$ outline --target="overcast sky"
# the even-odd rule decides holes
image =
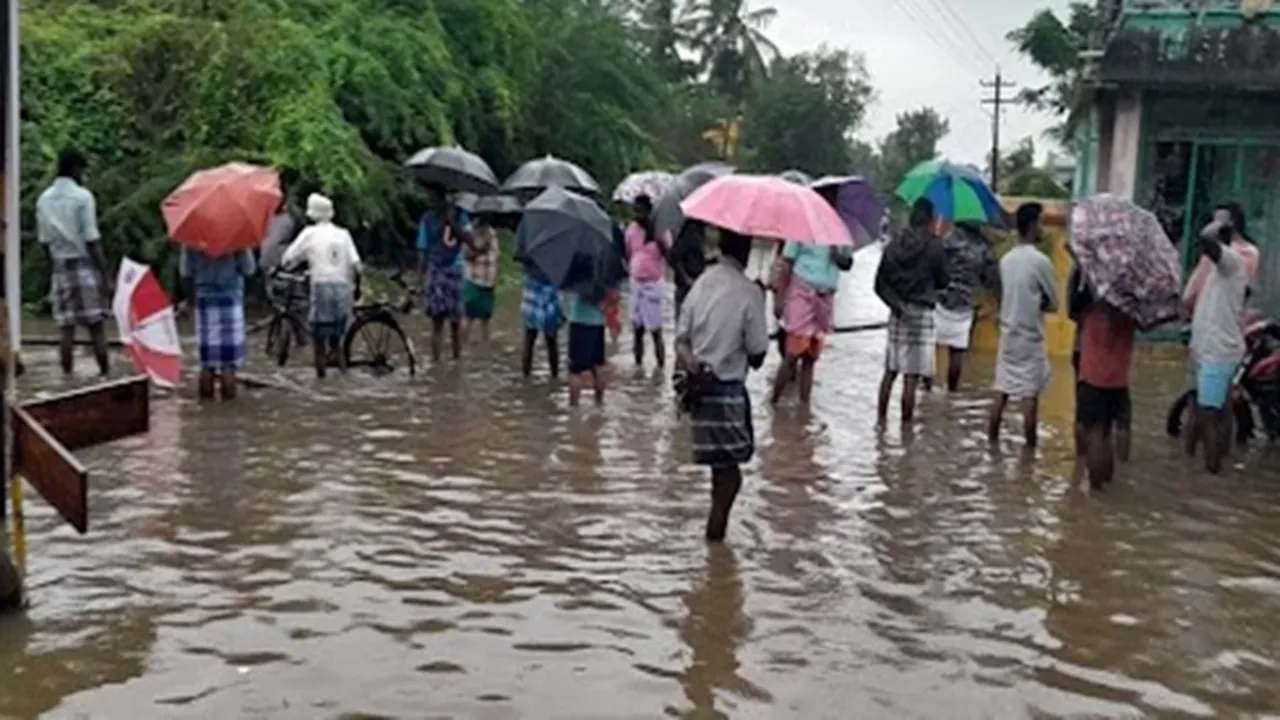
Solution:
[[[979,80],[992,80],[997,62],[1008,80],[1024,87],[1043,83],[1045,78],[1016,53],[1003,36],[1044,6],[1062,12],[1068,0],[766,0],[752,0],[754,8],[771,4],[779,11],[776,21],[767,31],[785,54],[810,50],[824,44],[862,53],[878,95],[860,135],[865,139],[877,139],[894,129],[896,113],[931,105],[950,120],[951,134],[941,143],[941,151],[951,159],[983,165],[992,140],[989,108],[978,103],[989,91],[979,86]],[[1002,146],[1010,146],[1025,136],[1034,136],[1041,157],[1050,144],[1041,136],[1051,119],[1010,104],[1002,124]]]

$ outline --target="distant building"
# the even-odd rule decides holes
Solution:
[[[1157,213],[1171,238],[1183,248],[1184,267],[1190,266],[1193,231],[1208,220],[1216,203],[1235,199],[1245,207],[1252,235],[1261,243],[1280,242],[1280,140],[1280,4],[1268,0],[1098,0],[1110,28],[1093,57],[1074,139],[1077,164],[1073,187],[1076,196],[1105,191],[1125,196]]]

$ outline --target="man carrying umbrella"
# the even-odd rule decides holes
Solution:
[[[475,249],[476,243],[469,217],[456,206],[442,185],[430,184],[427,188],[429,205],[419,224],[417,243],[426,299],[426,313],[432,324],[431,349],[433,361],[439,361],[442,353],[444,325],[449,324],[452,358],[460,358],[463,285],[465,261],[462,246]]]
[[[111,290],[101,245],[96,213],[96,202],[92,192],[81,185],[80,180],[88,162],[78,150],[66,149],[59,154],[56,180],[38,197],[36,208],[38,241],[45,247],[51,267],[51,298],[54,319],[60,329],[60,360],[63,371],[68,374],[73,371],[74,355],[73,350],[75,329],[77,325],[87,327],[93,342],[95,357],[101,374],[106,375],[110,369],[104,323]]]

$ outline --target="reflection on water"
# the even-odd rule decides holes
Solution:
[[[1204,478],[1160,432],[1163,407],[1184,378],[1177,358],[1158,353],[1142,358],[1136,391],[1135,464],[1101,497],[1069,487],[1071,386],[1068,367],[1059,367],[1044,403],[1041,448],[1028,457],[1012,432],[994,452],[983,442],[986,398],[978,389],[924,397],[917,426],[877,433],[872,424],[884,333],[840,334],[821,363],[813,408],[756,406],[759,441],[726,548],[707,548],[699,539],[709,491],[702,471],[687,464],[688,438],[661,372],[633,367],[625,341],[614,356],[615,382],[604,408],[569,409],[561,388],[517,376],[512,296],[494,347],[474,352],[463,367],[428,367],[417,380],[341,378],[315,385],[301,365],[283,373],[307,392],[246,394],[235,405],[201,407],[184,399],[157,399],[151,434],[81,453],[94,470],[91,535],[78,538],[37,498],[27,502],[32,606],[28,616],[0,621],[0,717],[398,717],[511,718],[847,718],[1257,715],[1280,707],[1280,479],[1273,450],[1254,450],[1225,478]],[[885,312],[868,294],[875,257],[862,253],[840,299],[839,325],[875,321]],[[61,389],[50,355],[35,353],[27,392]],[[972,389],[990,381],[990,359],[977,357],[970,371]],[[762,398],[774,358],[750,388]]]

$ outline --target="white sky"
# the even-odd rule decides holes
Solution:
[[[991,92],[979,86],[980,80],[992,80],[997,62],[1007,80],[1023,87],[1043,84],[1047,79],[1014,51],[1004,35],[1044,6],[1063,13],[1068,0],[750,0],[752,8],[770,4],[778,10],[778,18],[766,31],[785,54],[811,50],[823,44],[862,53],[878,96],[859,135],[863,140],[878,139],[894,129],[896,113],[930,105],[950,120],[951,134],[941,142],[941,152],[951,159],[983,166],[991,144],[991,109],[978,103]],[[1041,159],[1051,143],[1042,136],[1052,119],[1012,104],[1005,106],[1001,143],[1003,149],[1011,147],[1023,137],[1033,136]]]

